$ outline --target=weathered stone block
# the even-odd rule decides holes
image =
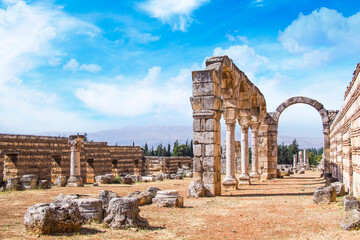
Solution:
[[[164,191],[158,191],[156,197],[152,200],[154,204],[159,207],[183,207],[183,197],[179,195],[177,190],[168,190]]]
[[[345,196],[344,199],[344,209],[345,211],[349,211],[353,209],[355,209],[360,210],[360,203],[358,199],[356,197],[352,196]]]
[[[59,187],[65,187],[67,183],[67,179],[66,176],[60,176],[56,178],[55,181],[55,185]]]
[[[337,197],[335,188],[333,187],[335,186],[330,186],[326,187],[320,187],[316,188],[314,192],[313,199],[314,203],[319,204],[328,204],[331,202],[335,202]]]
[[[24,224],[27,231],[33,232],[37,234],[47,234],[68,232],[79,232],[82,224],[82,218],[77,204],[71,201],[65,201],[67,202],[62,202],[46,204],[42,203],[34,205],[28,208],[24,217]]]
[[[104,226],[116,229],[135,228],[148,228],[149,225],[146,219],[140,217],[139,214],[140,210],[138,206],[137,200],[133,198],[113,198],[109,203],[108,209],[106,215],[103,222]]]
[[[342,196],[346,195],[345,184],[339,182],[335,182],[330,184],[330,185],[334,186],[337,194],[337,196]]]
[[[16,191],[20,191],[24,189],[23,188],[22,184],[20,180],[20,178],[9,178],[7,179],[6,190]]]
[[[20,178],[23,188],[24,189],[28,190],[29,189],[36,189],[37,185],[37,176],[34,174],[30,174],[26,175],[23,175],[21,179]]]
[[[77,204],[79,208],[80,214],[86,222],[87,221],[91,221],[93,220],[100,223],[102,220],[103,215],[102,208],[102,201],[98,199],[94,198],[85,198],[83,199],[76,199],[72,200]]]
[[[46,180],[40,180],[38,186],[39,189],[49,189],[51,188],[51,184],[50,181]]]
[[[345,230],[359,230],[360,228],[360,211],[357,209],[353,209],[346,212],[341,224],[341,227]]]

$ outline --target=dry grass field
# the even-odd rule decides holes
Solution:
[[[32,235],[26,232],[23,223],[23,218],[27,208],[34,204],[42,202],[51,202],[59,193],[70,194],[80,194],[91,197],[96,197],[100,189],[107,189],[113,191],[119,195],[123,196],[135,190],[143,190],[152,185],[164,189],[177,189],[182,196],[186,196],[186,191],[191,179],[179,180],[169,180],[161,182],[147,183],[137,183],[131,186],[119,184],[105,185],[97,187],[87,186],[80,188],[69,187],[65,188],[56,188],[48,190],[37,190],[18,192],[8,192],[0,193],[0,239],[325,239],[360,239],[360,231],[345,231],[340,228],[340,223],[344,214],[341,197],[336,202],[325,206],[314,205],[312,201],[312,195],[314,188],[324,184],[319,172],[308,172],[304,175],[294,175],[280,179],[269,180],[264,182],[256,181],[252,185],[243,187],[239,190],[225,193],[221,197],[192,199],[184,198],[185,208],[161,208],[151,205],[141,207],[140,215],[148,220],[153,229],[141,230],[132,229],[122,230],[114,230],[105,228],[100,224],[88,224],[83,227],[80,233],[45,236]]]

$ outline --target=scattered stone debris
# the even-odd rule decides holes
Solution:
[[[22,184],[20,180],[20,178],[16,177],[14,178],[9,178],[7,179],[6,190],[19,191],[21,191],[23,188]]]
[[[334,186],[329,186],[327,187],[320,187],[316,188],[314,192],[313,199],[314,203],[319,204],[328,204],[331,202],[335,202],[337,196],[336,191]]]
[[[55,181],[55,185],[59,187],[65,187],[67,183],[67,179],[66,176],[60,176],[56,178]]]
[[[39,189],[49,189],[51,188],[51,184],[50,181],[46,180],[40,180],[38,186]]]
[[[183,197],[179,195],[177,190],[166,190],[162,191],[158,191],[156,196],[152,201],[156,206],[161,207],[182,207],[184,206],[183,201]]]
[[[75,202],[78,206],[79,208],[80,214],[84,220],[85,221],[89,221],[93,220],[100,223],[102,222],[103,215],[102,208],[102,204],[101,200],[94,198],[85,198],[81,199],[75,199],[71,201]]]
[[[126,184],[133,184],[134,182],[133,178],[129,177],[121,177],[120,179],[121,183]]]
[[[360,210],[360,203],[358,199],[356,197],[352,196],[345,196],[344,199],[344,209],[345,211],[349,211],[355,209]]]
[[[329,185],[334,186],[338,197],[347,195],[346,194],[345,185],[345,184],[338,182],[334,182]]]
[[[26,230],[38,234],[47,234],[68,232],[79,232],[83,221],[77,204],[71,201],[60,201],[47,204],[46,203],[42,203],[34,205],[28,208],[24,217],[24,223]]]
[[[203,197],[205,194],[205,188],[203,184],[199,182],[194,182],[194,181],[189,185],[187,193],[187,197],[196,197],[194,198]]]
[[[113,198],[109,203],[107,211],[106,216],[103,221],[104,226],[115,229],[134,228],[148,228],[149,226],[147,220],[139,216],[140,210],[138,206],[137,200],[133,198]]]
[[[118,195],[113,192],[109,190],[101,190],[98,195],[98,198],[102,203],[103,214],[105,215],[108,207],[108,205],[111,199],[116,198],[121,198]]]
[[[32,189],[36,189],[37,185],[37,176],[34,174],[30,174],[26,175],[23,175],[21,179],[20,180],[22,184],[23,189],[27,190]]]
[[[360,211],[356,209],[351,209],[353,210],[347,211],[346,210],[345,215],[342,221],[341,226],[344,230],[359,230],[360,228]]]

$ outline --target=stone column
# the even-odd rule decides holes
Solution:
[[[81,177],[80,155],[80,154],[83,137],[85,136],[81,135],[72,135],[70,136],[69,137],[69,144],[71,149],[70,166],[70,178],[68,179],[67,186],[77,186],[75,187],[83,186],[83,180]]]
[[[301,151],[298,152],[299,158],[299,167],[302,168],[303,166],[303,152]]]
[[[307,165],[307,158],[306,149],[304,149],[303,152],[303,157],[304,161],[303,164],[305,168]]]
[[[227,120],[225,121],[226,127],[226,175],[222,183],[223,186],[225,190],[235,190],[237,189],[238,181],[236,178],[235,173],[235,125],[236,121],[234,120]]]
[[[248,173],[248,168],[247,168],[249,160],[248,138],[248,130],[249,126],[247,125],[242,125],[241,128],[241,174],[239,178],[239,185],[250,185],[250,177]]]
[[[255,179],[259,179],[260,177],[260,175],[258,171],[258,132],[260,124],[258,123],[256,124],[254,124],[253,123],[251,132],[252,136],[252,167],[250,175],[251,178]]]
[[[293,168],[296,168],[297,166],[297,156],[295,153],[293,156]]]

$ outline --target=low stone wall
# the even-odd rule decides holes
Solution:
[[[70,177],[70,148],[68,144],[68,138],[58,137],[0,134],[0,179],[8,180],[8,178],[19,177],[28,174],[35,174],[39,180],[50,180],[54,183],[56,178],[60,176]],[[122,146],[108,146],[106,142],[84,142],[80,152],[81,160],[81,176],[86,183],[94,183],[94,176],[112,173],[115,177],[117,175],[136,174],[145,174],[147,170],[147,165],[142,151],[140,147]]]
[[[192,170],[193,168],[193,159],[190,157],[153,157],[147,156],[145,161],[149,163],[149,173],[152,174],[166,173],[169,174],[176,173],[180,169],[188,169]]]

